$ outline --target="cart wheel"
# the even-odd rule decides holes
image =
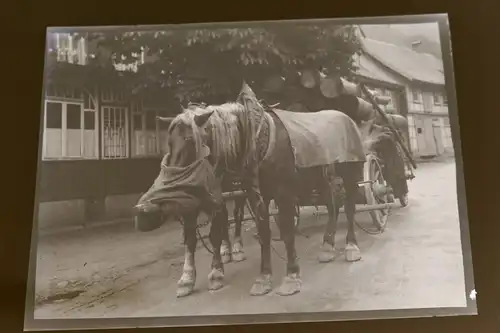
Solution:
[[[374,186],[380,185],[387,187],[388,185],[383,176],[381,167],[376,156],[371,154],[367,156],[367,160],[364,165],[364,180],[369,180],[374,182],[368,186],[364,186],[364,188],[366,199],[368,205],[373,205],[387,203],[389,202],[389,195],[386,194],[382,195],[378,195],[373,191]],[[373,223],[379,230],[384,230],[389,213],[389,208],[375,210],[369,212]]]

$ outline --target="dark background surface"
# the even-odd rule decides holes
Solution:
[[[464,165],[467,193],[471,240],[479,316],[303,324],[241,326],[235,329],[241,332],[262,331],[282,329],[292,332],[330,331],[343,332],[460,332],[499,332],[500,323],[499,224],[499,151],[498,62],[500,58],[498,43],[498,15],[499,9],[496,1],[479,0],[469,1],[424,0],[414,1],[308,1],[296,5],[289,1],[201,1],[181,2],[159,1],[95,1],[75,2],[49,1],[10,2],[17,5],[11,16],[5,5],[1,9],[4,28],[2,52],[8,59],[3,62],[2,75],[5,86],[13,90],[5,93],[2,117],[3,154],[2,161],[3,208],[0,247],[1,265],[0,332],[22,332],[36,175],[45,33],[46,26],[159,24],[175,23],[308,18],[377,16],[435,13],[448,12],[450,21]],[[169,331],[231,332],[233,327],[169,328]]]

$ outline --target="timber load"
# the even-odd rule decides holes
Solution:
[[[364,99],[364,95],[359,85],[348,81],[342,78],[338,78],[336,86],[337,96],[332,99],[332,101],[336,109],[345,113],[351,117],[357,124],[375,119],[374,123],[385,127],[389,121],[389,125],[402,131],[406,131],[408,128],[408,123],[406,118],[400,115],[384,113],[384,116],[380,115],[372,103]],[[373,97],[378,106],[386,106],[390,101],[390,97],[378,95],[375,91],[367,89],[368,91]]]
[[[364,122],[373,120],[375,124],[388,127],[395,136],[396,140],[401,146],[412,167],[416,170],[417,166],[413,159],[412,155],[406,146],[400,132],[406,133],[408,126],[408,122],[406,118],[402,116],[393,114],[389,114],[383,110],[380,106],[385,105],[389,102],[388,98],[379,95],[362,84],[355,84],[338,77],[337,83],[340,94],[333,98],[333,103],[336,109],[345,113],[359,126]]]

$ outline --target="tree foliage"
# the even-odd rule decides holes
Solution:
[[[353,26],[344,26],[321,23],[282,23],[232,28],[200,28],[196,29],[181,27],[152,31],[125,31],[121,30],[86,33],[86,37],[95,45],[95,57],[91,58],[93,66],[110,67],[114,63],[119,63],[123,66],[132,65],[140,58],[143,50],[145,63],[137,67],[136,88],[156,86],[172,88],[180,100],[203,98],[213,95],[230,95],[240,88],[243,79],[260,86],[263,80],[273,75],[279,75],[291,80],[302,69],[322,70],[326,72],[336,72],[348,77],[353,69],[352,55],[360,49]]]

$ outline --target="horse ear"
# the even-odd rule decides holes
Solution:
[[[210,111],[199,115],[195,115],[194,118],[195,123],[198,127],[202,127],[208,120],[210,117],[214,112],[215,111]]]
[[[254,97],[256,96],[254,92],[245,80],[244,79],[241,90],[239,95],[241,96]]]

